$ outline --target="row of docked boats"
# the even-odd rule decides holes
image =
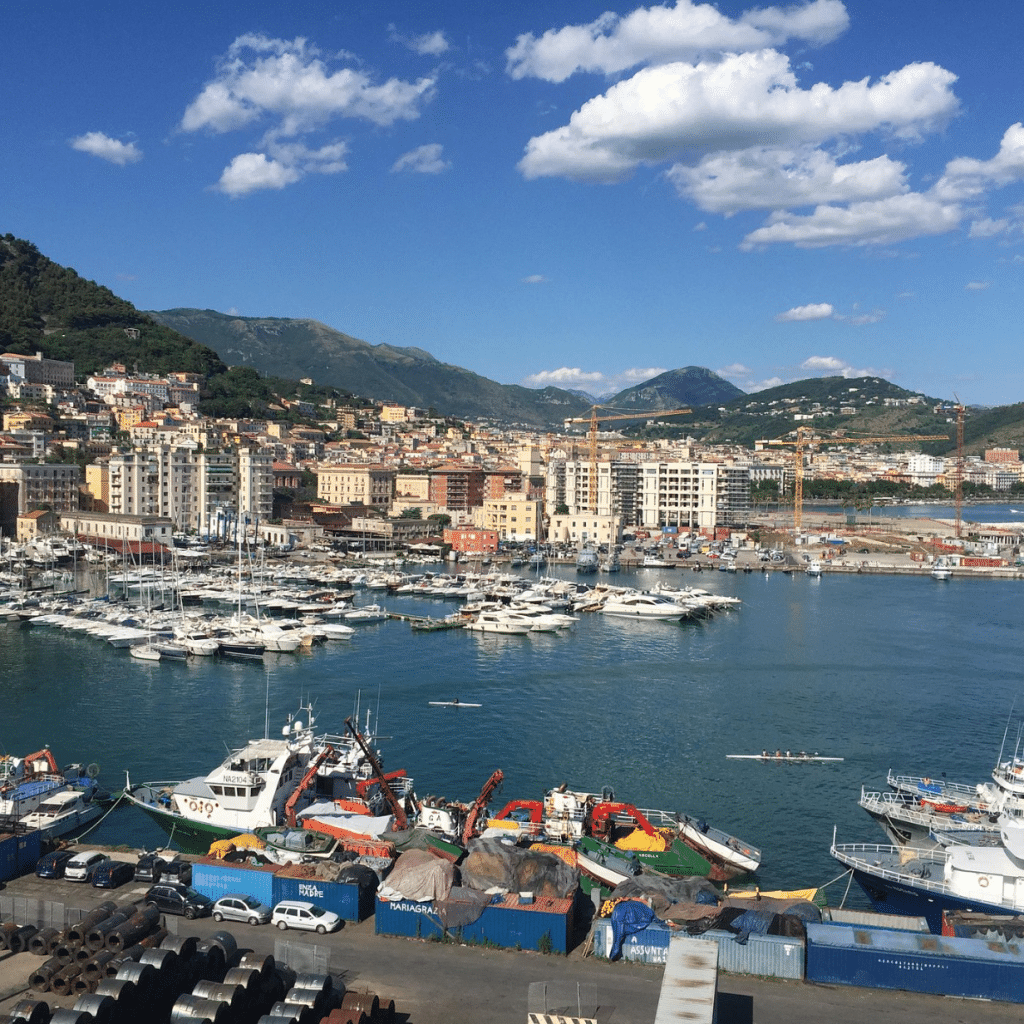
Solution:
[[[878,911],[925,916],[932,931],[940,931],[945,911],[966,911],[993,915],[1024,914],[1024,757],[1019,749],[1009,756],[999,756],[988,781],[972,784],[931,777],[887,773],[888,792],[861,791],[859,804],[886,831],[890,844],[832,844],[831,854],[849,869]]]
[[[619,880],[645,871],[723,881],[756,871],[762,855],[756,847],[691,816],[641,808],[615,799],[614,794],[574,791],[563,785],[545,794],[542,799],[514,800],[490,814],[490,802],[503,777],[500,770],[493,773],[475,799],[468,803],[415,795],[412,778],[403,770],[388,772],[368,715],[361,732],[347,719],[345,736],[317,732],[313,709],[307,706],[285,724],[280,738],[260,737],[229,753],[222,763],[205,775],[175,782],[126,783],[124,798],[150,816],[168,834],[170,843],[188,853],[206,853],[213,844],[236,843],[248,851],[255,845],[268,861],[281,862],[347,855],[383,872],[399,852],[412,846],[430,847],[455,860],[475,837],[486,837],[526,846],[551,845],[572,848],[589,883],[611,887]]]

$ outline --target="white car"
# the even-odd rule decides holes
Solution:
[[[65,878],[70,881],[86,882],[91,880],[93,875],[98,867],[109,859],[106,854],[98,851],[85,851],[74,856],[67,862],[65,870]]]
[[[271,920],[279,929],[286,930],[290,928],[313,931],[322,934],[333,931],[341,925],[341,919],[338,914],[325,910],[311,903],[303,901],[286,900],[278,903],[273,909]]]

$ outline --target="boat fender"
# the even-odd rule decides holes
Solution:
[[[987,887],[989,884],[989,878],[986,876],[978,876],[978,882],[979,886],[983,887]]]

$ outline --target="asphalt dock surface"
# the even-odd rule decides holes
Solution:
[[[358,923],[346,922],[338,932],[325,936],[202,919],[191,921],[169,917],[164,919],[171,931],[206,938],[218,931],[230,931],[240,948],[278,957],[278,942],[315,945],[321,955],[329,954],[330,970],[337,986],[393,998],[399,1023],[408,1024],[526,1024],[529,986],[535,982],[578,983],[596,995],[601,1024],[654,1024],[664,971],[661,966],[584,957],[581,943],[567,956],[460,945],[376,935],[373,917]],[[988,1022],[1020,1022],[1024,1013],[1021,1005],[720,974],[718,985],[718,1024],[864,1024],[871,1021],[897,1019],[903,1024],[984,1024]],[[107,898],[123,904],[143,897],[147,887],[130,884],[112,892],[61,880],[41,880],[32,875],[7,883],[3,895],[55,901],[87,911]],[[21,998],[42,998],[53,1008],[74,1005],[74,996],[62,999],[30,992],[27,978],[43,959],[30,953],[0,954],[0,1014],[9,1013]]]

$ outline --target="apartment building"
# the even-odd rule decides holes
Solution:
[[[333,505],[345,505],[362,504],[367,506],[386,509],[390,506],[394,492],[396,470],[392,467],[368,464],[341,464],[337,465],[320,465],[315,471],[317,475],[317,495],[320,500]]]
[[[485,475],[482,468],[453,463],[430,469],[430,500],[439,507],[454,511],[466,511],[482,505],[484,497],[484,487]]]
[[[662,460],[637,461],[632,459],[599,460],[595,465],[586,459],[557,461],[549,467],[546,490],[547,507],[552,511],[551,524],[555,523],[557,510],[564,506],[569,514],[558,517],[559,528],[559,539],[597,529],[604,535],[610,529],[604,523],[616,520],[624,527],[657,528],[663,526],[679,526],[707,530],[744,523],[749,512],[750,473],[747,465],[732,461]],[[587,520],[588,526],[580,526],[581,516]]]
[[[495,532],[501,541],[529,541],[536,542],[542,538],[542,528],[541,501],[527,497],[524,492],[504,494],[500,497],[485,499],[482,506],[474,516],[475,524],[484,529]]]
[[[0,464],[0,483],[10,483],[17,487],[17,515],[42,508],[48,508],[56,512],[73,512],[79,508],[79,487],[81,480],[81,471],[77,465],[65,464],[43,464],[20,463],[16,464]]]
[[[33,384],[49,385],[59,388],[72,388],[75,384],[74,362],[45,359],[39,351],[33,357],[14,353],[0,353],[0,362],[6,366],[11,377]]]

